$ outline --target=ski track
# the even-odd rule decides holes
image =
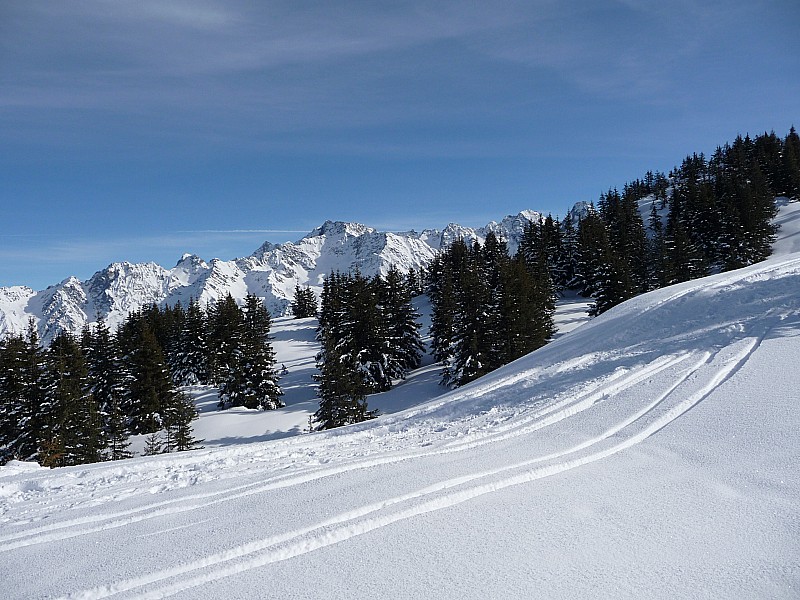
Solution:
[[[595,383],[589,391],[555,403],[529,417],[514,420],[506,426],[495,426],[491,432],[474,439],[464,440],[430,451],[413,450],[397,455],[375,457],[334,467],[311,469],[305,472],[275,477],[267,485],[260,481],[222,490],[148,504],[131,510],[100,514],[46,525],[0,537],[0,552],[10,551],[21,547],[62,540],[116,528],[154,518],[191,511],[204,507],[225,503],[231,500],[341,474],[382,465],[465,451],[489,444],[518,437],[554,424],[590,408],[605,397],[621,392],[686,359],[686,355],[662,357],[640,369],[616,371]],[[68,529],[84,525],[97,525],[73,530]]]
[[[491,470],[474,473],[442,481],[408,493],[348,511],[314,525],[247,543],[177,566],[70,594],[63,598],[86,600],[94,600],[136,591],[137,598],[162,598],[253,569],[311,552],[370,532],[397,522],[445,509],[487,494],[554,475],[612,456],[637,444],[663,429],[702,401],[740,370],[761,344],[766,334],[758,337],[748,337],[714,353],[704,352],[680,377],[652,402],[594,438],[565,450]],[[678,389],[706,369],[712,370],[705,382],[685,399],[671,406],[664,402]],[[650,376],[685,359],[686,355],[655,362],[647,367]],[[631,435],[606,447],[602,444],[639,422],[643,426]],[[623,381],[615,384],[623,389],[646,379],[647,375],[631,376],[626,387]],[[561,459],[587,450],[591,452],[537,467],[539,463]],[[727,351],[742,345],[746,346],[726,357]],[[560,412],[565,419],[570,413],[570,406]],[[202,573],[183,577],[201,569]]]

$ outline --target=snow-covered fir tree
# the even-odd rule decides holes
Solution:
[[[290,307],[291,311],[295,318],[306,318],[316,316],[318,308],[317,298],[313,290],[307,285],[303,287],[296,285],[294,292],[294,297]]]
[[[111,332],[102,316],[98,315],[94,329],[85,331],[82,343],[87,365],[89,389],[97,403],[103,422],[107,459],[118,460],[131,457],[128,426],[123,406],[132,377],[125,364],[120,358],[121,353],[115,336]]]
[[[84,357],[78,341],[71,334],[61,333],[53,341],[46,353],[47,377],[44,398],[41,408],[42,424],[42,434],[39,456],[41,464],[52,467],[73,465],[101,461],[105,445],[102,419],[96,401],[88,388],[88,373]]]
[[[12,459],[28,460],[36,456],[41,435],[41,406],[44,400],[45,374],[44,354],[39,345],[38,335],[32,319],[28,326],[26,335],[9,335],[0,341],[0,465]]]
[[[245,305],[242,318],[234,320],[237,327],[241,326],[240,334],[231,339],[239,345],[232,353],[232,361],[220,386],[221,401],[227,406],[243,406],[247,408],[268,410],[283,407],[281,399],[282,391],[278,383],[279,376],[275,367],[275,355],[270,342],[269,334],[271,326],[271,318],[261,299],[249,293],[245,300]]]
[[[208,334],[208,325],[205,313],[196,299],[192,298],[189,302],[170,364],[170,368],[174,381],[179,385],[185,385],[208,384],[211,378],[209,363],[210,352]]]

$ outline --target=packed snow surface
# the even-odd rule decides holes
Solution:
[[[438,598],[800,598],[800,410],[797,391],[800,387],[800,254],[787,253],[755,266],[663,289],[631,300],[473,384],[367,423],[326,432],[126,461],[50,470],[14,462],[0,471],[0,596],[7,598]]]

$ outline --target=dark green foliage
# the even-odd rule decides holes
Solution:
[[[230,379],[235,372],[244,342],[244,315],[233,297],[228,293],[225,297],[221,298],[214,304],[209,307],[208,313],[209,329],[210,369],[212,382],[220,384]]]
[[[474,247],[471,252],[467,268],[459,274],[459,287],[456,292],[457,308],[454,319],[453,354],[452,362],[446,375],[448,384],[463,385],[491,371],[493,363],[498,362],[494,354],[496,337],[499,332],[496,328],[487,324],[489,305],[492,298],[488,282],[482,279],[483,274],[479,260],[480,248]],[[500,316],[495,312],[494,317]]]
[[[292,314],[297,318],[315,317],[318,309],[316,296],[309,286],[301,287],[296,284],[295,289],[294,298],[291,307]]]
[[[555,298],[545,264],[541,262],[537,265],[529,265],[519,254],[505,264],[501,276],[502,295],[500,308],[501,320],[500,326],[502,347],[499,354],[502,363],[509,362],[525,355],[544,345],[555,332],[553,317],[555,309]]]
[[[42,422],[39,457],[42,465],[51,467],[72,465],[100,461],[106,446],[102,419],[95,399],[89,390],[88,373],[83,353],[76,339],[68,333],[61,333],[53,341],[46,353],[47,376],[44,397],[40,410]]]
[[[31,320],[26,335],[9,335],[0,342],[0,433],[0,465],[12,459],[28,460],[36,456],[42,427],[40,408],[44,398],[43,394],[45,370],[43,351],[39,347],[36,329]]]
[[[575,277],[577,288],[584,297],[594,297],[601,291],[608,265],[611,259],[612,252],[609,237],[610,232],[599,213],[592,206],[586,216],[580,220],[578,227],[578,239],[579,251]]]
[[[94,329],[85,329],[82,339],[82,345],[87,364],[89,389],[97,403],[103,423],[104,434],[107,445],[107,457],[111,460],[118,460],[131,457],[131,453],[127,450],[129,433],[123,407],[132,376],[120,358],[120,351],[116,337],[111,333],[102,316],[98,315]]]
[[[715,192],[718,203],[722,210],[721,229],[718,242],[716,261],[724,271],[746,266],[765,259],[771,254],[771,246],[775,238],[775,229],[770,221],[776,214],[774,197],[763,171],[755,157],[755,144],[748,138],[737,137],[732,146],[727,146],[716,155],[712,167],[717,173]]]
[[[559,288],[566,287],[573,278],[577,257],[576,240],[571,218],[568,216],[562,224],[549,215],[542,220],[529,222],[525,228],[519,251],[528,265],[537,265],[544,262],[553,282]]]
[[[785,189],[780,193],[794,199],[800,200],[800,137],[793,126],[788,134],[785,138],[783,148],[781,174]]]
[[[206,315],[196,300],[191,299],[182,322],[182,327],[178,335],[178,343],[172,346],[172,351],[168,358],[173,380],[179,385],[207,384],[211,381],[209,336]]]
[[[319,428],[330,428],[374,417],[376,412],[367,410],[366,394],[391,389],[394,380],[404,378],[409,370],[419,366],[423,348],[419,334],[418,315],[412,304],[412,284],[397,269],[391,268],[385,277],[366,278],[358,272],[350,274],[331,273],[323,284],[319,322],[318,337],[323,347],[318,357],[320,407],[315,416]]]
[[[317,377],[319,384],[317,392],[319,399],[319,407],[313,416],[314,427],[319,430],[329,429],[363,421],[376,417],[378,412],[368,410],[365,390],[366,386],[362,379],[362,373],[351,357],[341,355],[336,348],[336,340],[323,330],[321,334],[322,350],[316,359],[320,373]]]
[[[232,344],[232,350],[228,355],[225,374],[220,386],[220,396],[223,406],[243,406],[247,408],[275,409],[284,406],[280,399],[282,392],[278,384],[278,376],[275,366],[275,356],[269,341],[271,318],[261,299],[249,293],[245,300],[245,306],[240,318],[231,319],[238,331],[225,342]]]
[[[770,220],[776,215],[775,196],[794,194],[793,177],[800,178],[795,158],[800,141],[793,129],[784,141],[772,133],[752,139],[740,136],[731,144],[718,148],[709,161],[701,154],[690,155],[669,175],[648,173],[645,178],[626,185],[622,194],[613,189],[600,197],[598,214],[591,210],[582,220],[579,229],[576,275],[565,286],[596,299],[590,314],[599,314],[618,303],[644,291],[705,276],[710,273],[743,267],[765,259],[770,255],[776,231]],[[640,203],[651,208],[646,235],[639,208]],[[555,267],[549,265],[552,273],[559,273],[565,262],[557,260]],[[562,241],[569,236],[564,225]]]
[[[162,443],[160,433],[158,432],[154,432],[145,437],[145,444],[143,454],[145,456],[152,456],[163,453],[165,449]]]
[[[667,285],[667,250],[664,224],[658,209],[656,200],[654,199],[651,205],[651,210],[648,222],[647,252],[646,253],[648,269],[647,274],[647,290],[653,290]]]
[[[358,272],[336,278],[331,284],[337,288],[334,294],[337,310],[330,318],[324,334],[328,336],[333,344],[332,353],[341,358],[342,362],[351,365],[359,372],[364,394],[388,390],[392,385],[392,379],[401,373],[401,368],[390,354],[386,352],[387,326],[383,319],[379,303],[381,283],[379,279],[368,278]]]
[[[467,269],[469,250],[465,242],[460,239],[453,242],[447,250],[439,254],[430,265],[428,273],[428,292],[432,305],[432,319],[430,331],[433,355],[436,360],[444,365],[443,384],[450,384],[452,380],[451,373],[451,366],[454,350],[454,342],[456,335],[456,321],[459,308],[457,297],[461,289],[461,275]]]
[[[379,279],[378,303],[385,330],[385,351],[391,358],[391,363],[399,368],[393,368],[392,376],[396,378],[404,378],[408,371],[419,367],[424,348],[420,339],[418,319],[420,315],[413,307],[412,298],[414,291],[414,283],[403,276],[395,267],[391,267],[384,278]]]
[[[135,343],[127,354],[125,359],[132,376],[129,392],[126,401],[125,412],[129,416],[131,430],[135,433],[152,433],[162,428],[165,411],[170,405],[176,392],[175,386],[170,376],[163,351],[149,323],[144,319],[137,319],[134,315],[132,320],[136,321],[136,337],[126,343]]]
[[[174,396],[170,404],[165,410],[163,422],[165,439],[163,451],[168,452],[177,452],[190,450],[198,448],[202,440],[198,440],[193,437],[192,421],[197,418],[197,408],[189,397],[179,391]],[[154,446],[149,449],[155,453],[156,448]]]
[[[483,246],[476,244],[470,249],[463,241],[456,241],[433,261],[429,270],[429,293],[433,307],[431,333],[434,357],[444,365],[443,384],[461,386],[543,345],[553,334],[554,295],[547,262],[548,250],[546,245],[539,242],[543,227],[535,225],[527,230],[527,244],[523,243],[517,258],[510,259],[505,244],[490,233]],[[553,246],[552,255],[558,251]]]

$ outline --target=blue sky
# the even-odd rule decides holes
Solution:
[[[611,1],[413,2],[86,0],[4,0],[0,12],[0,286],[24,284],[40,289],[73,274],[84,279],[114,260],[155,261],[170,268],[184,252],[227,259],[251,253],[264,241],[295,240],[327,219],[358,221],[382,229],[441,227],[452,221],[475,226],[527,208],[562,214],[577,200],[595,200],[602,191],[643,175],[647,169],[667,171],[692,151],[710,152],[739,133],[774,130],[781,136],[800,121],[800,4],[796,0],[729,2]]]

